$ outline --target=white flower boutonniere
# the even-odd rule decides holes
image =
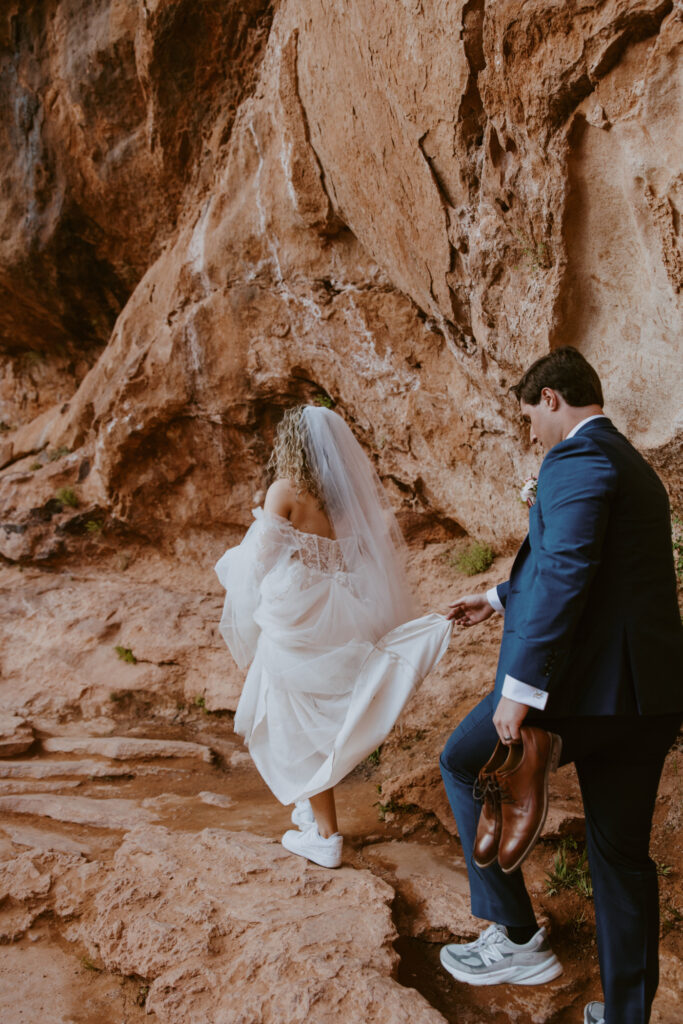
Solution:
[[[530,476],[524,483],[520,491],[520,500],[530,508],[535,504],[537,493],[537,476]]]

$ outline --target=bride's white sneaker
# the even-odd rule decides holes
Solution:
[[[288,851],[303,857],[319,865],[329,868],[336,868],[341,866],[343,838],[338,832],[327,838],[323,838],[319,833],[315,822],[304,831],[288,830],[282,838],[282,844]]]
[[[296,802],[291,815],[291,822],[300,829],[305,830],[315,823],[315,818],[309,800],[302,800]]]

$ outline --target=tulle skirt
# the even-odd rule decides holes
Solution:
[[[448,648],[452,624],[436,613],[402,624],[378,639],[372,636],[372,612],[354,592],[352,577],[345,573],[316,572],[296,558],[277,565],[260,583],[260,599],[252,617],[260,632],[235,719],[235,730],[244,737],[258,770],[276,797],[285,804],[314,795],[334,785],[383,742],[412,694]]]

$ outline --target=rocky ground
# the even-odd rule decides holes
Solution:
[[[270,796],[231,726],[237,682],[215,627],[222,597],[205,570],[186,566],[160,581],[153,563],[139,555],[127,568],[84,565],[77,571],[0,570],[1,615],[5,634],[0,701],[0,1020],[14,1024],[134,1024],[147,1018],[170,1024],[379,1022],[565,1024],[580,1020],[583,1002],[600,995],[591,901],[585,894],[585,874],[550,883],[560,849],[572,865],[581,846],[582,816],[573,769],[564,767],[554,778],[552,805],[542,840],[530,859],[526,873],[541,918],[547,923],[566,972],[554,983],[540,988],[469,989],[444,974],[437,961],[442,942],[474,936],[482,925],[469,915],[465,867],[438,776],[437,756],[447,734],[489,684],[500,626],[493,623],[455,636],[445,660],[425,684],[384,746],[339,786],[340,823],[346,837],[343,868],[333,873],[288,855],[278,843],[290,813]],[[676,835],[681,815],[680,750],[671,751],[656,809],[653,852],[662,874],[662,980],[653,1022],[675,1024],[680,997],[681,917],[677,888],[683,863]],[[508,560],[499,558],[488,572],[468,581],[449,562],[463,541],[413,545],[412,572],[427,607],[444,608],[448,596],[495,582],[506,574]]]

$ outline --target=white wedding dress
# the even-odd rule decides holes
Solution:
[[[227,551],[215,566],[217,574],[227,593],[219,629],[236,661],[242,667],[250,666],[235,718],[235,731],[244,737],[258,770],[276,797],[285,805],[331,788],[384,741],[407,701],[448,648],[452,623],[436,613],[402,624],[381,636],[382,626],[372,602],[362,599],[341,542],[296,530],[288,520],[256,508],[254,522],[240,545]]]

